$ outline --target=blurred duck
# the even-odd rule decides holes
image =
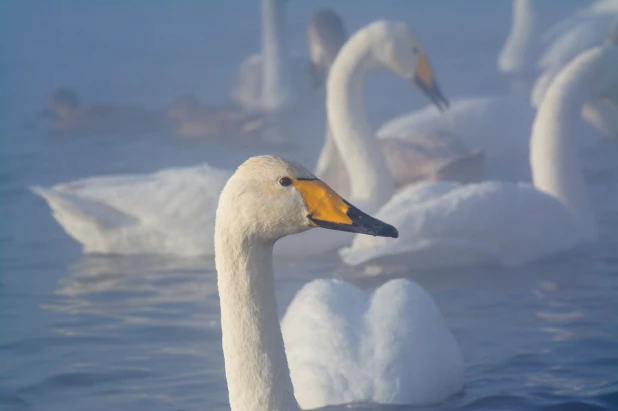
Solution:
[[[212,236],[216,203],[222,188],[232,172],[203,164],[193,167],[173,168],[146,175],[115,176],[90,178],[48,188],[35,187],[34,191],[48,202],[54,216],[67,233],[82,244],[85,252],[132,254],[153,253],[196,255],[213,252]],[[329,75],[327,109],[336,144],[345,155],[342,159],[350,176],[350,191],[361,202],[369,201],[373,210],[388,201],[395,192],[395,183],[389,171],[381,175],[382,166],[386,167],[382,151],[366,122],[360,96],[366,74],[377,69],[390,70],[406,80],[415,83],[439,105],[444,105],[445,101],[437,86],[428,62],[417,39],[403,23],[380,21],[364,27],[349,40],[337,57]],[[351,236],[345,233],[327,235],[311,232],[277,245],[276,253],[302,256],[330,252],[350,242]],[[372,193],[371,197],[364,198],[365,190]],[[378,161],[379,167],[369,166]]]
[[[452,133],[426,133],[420,132],[409,135],[406,139],[396,138],[380,140],[380,146],[385,156],[388,168],[398,187],[423,181],[432,181],[445,180],[466,183],[484,180],[484,160],[482,152],[471,153]],[[311,71],[316,85],[323,85],[339,51],[348,38],[343,22],[337,13],[331,10],[318,10],[310,21],[307,34],[311,63]],[[316,174],[340,192],[349,194],[350,188],[349,177],[335,139],[332,135],[331,128],[327,125],[325,136],[325,142],[316,167]],[[355,155],[353,152],[343,152],[343,155]],[[437,102],[438,108],[443,109],[442,103]],[[340,121],[337,117],[329,121]],[[444,106],[448,104],[444,99]]]
[[[394,279],[369,293],[337,280],[316,280],[305,285],[294,298],[280,324],[278,314],[272,265],[274,244],[279,240],[286,241],[295,234],[318,228],[385,237],[398,237],[396,228],[373,218],[353,206],[300,165],[274,156],[261,156],[248,159],[229,179],[219,198],[214,235],[216,253],[215,258],[221,309],[222,344],[230,405],[232,411],[256,411],[273,410],[290,411],[351,403],[423,404],[440,402],[463,388],[463,366],[459,347],[431,296],[414,282]]]
[[[50,118],[50,129],[56,132],[67,132],[97,134],[126,134],[162,132],[171,130],[171,123],[161,114],[141,108],[127,105],[121,105],[106,103],[81,104],[75,92],[67,88],[62,88],[52,94],[42,115]]]
[[[177,98],[168,111],[168,117],[176,122],[175,134],[182,137],[232,138],[253,135],[262,130],[267,121],[265,117],[247,112],[236,105],[220,106],[201,106],[197,97],[191,94],[186,94]]]
[[[371,262],[401,262],[407,266],[440,267],[495,264],[510,266],[523,264],[551,256],[596,239],[596,226],[580,164],[576,141],[576,128],[582,108],[591,97],[601,95],[618,86],[618,48],[604,46],[590,49],[575,58],[554,79],[536,114],[530,138],[530,161],[533,185],[490,182],[462,186],[452,183],[428,183],[410,187],[399,193],[375,215],[400,228],[402,236],[394,241],[356,237],[351,246],[341,251],[341,255],[346,263],[356,265]],[[379,183],[361,186],[363,175],[351,172],[352,177],[359,179],[357,186],[365,198],[375,198],[382,193]],[[369,156],[364,166],[368,169],[382,170],[374,174],[386,176],[385,166]],[[350,200],[355,202],[358,196],[353,193]]]

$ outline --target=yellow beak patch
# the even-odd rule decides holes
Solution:
[[[319,179],[308,179],[298,178],[293,180],[293,185],[300,193],[307,207],[310,220],[310,225],[314,227],[319,226],[312,220],[316,220],[339,224],[351,225],[354,223],[347,214],[350,207],[341,196],[340,196],[331,188]]]
[[[426,85],[431,87],[435,81],[433,72],[429,63],[427,56],[424,54],[419,54],[417,62],[416,71],[416,77]]]

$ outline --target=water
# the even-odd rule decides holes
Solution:
[[[258,48],[257,2],[226,4],[218,2],[93,3],[32,1],[0,3],[1,56],[0,249],[2,256],[0,287],[0,410],[228,410],[215,273],[211,259],[83,256],[78,246],[55,223],[43,201],[27,191],[30,185],[47,185],[100,174],[144,172],[205,161],[231,168],[248,156],[265,151],[288,154],[312,166],[324,125],[317,121],[307,134],[318,142],[307,149],[219,147],[204,141],[173,140],[167,136],[54,138],[33,128],[33,117],[52,89],[65,84],[76,88],[85,99],[133,102],[163,109],[179,92],[194,91],[206,102],[225,101],[238,62]],[[618,403],[618,280],[618,216],[617,175],[609,173],[587,176],[602,236],[599,244],[534,265],[515,269],[483,268],[437,272],[395,272],[391,275],[414,278],[433,295],[462,348],[466,369],[464,393],[432,409],[499,410],[525,409],[562,410],[615,409]],[[509,21],[509,2],[475,1],[460,2],[372,2],[335,4],[351,31],[378,17],[404,19],[423,39],[443,89],[449,97],[501,92],[506,89],[498,75],[472,76],[480,66],[491,73]],[[319,277],[359,278],[363,272],[343,267],[332,257],[317,261],[276,264],[277,296],[282,313],[302,284]],[[368,86],[370,112],[375,123],[426,104],[422,97],[388,76],[380,76]],[[299,54],[305,53],[303,26],[312,10],[328,2],[289,3],[290,46]],[[577,2],[546,2],[542,14],[547,24],[567,14]],[[377,279],[353,280],[365,288],[377,285]],[[338,409],[382,410],[386,408],[360,405]],[[395,407],[404,410],[424,408]]]

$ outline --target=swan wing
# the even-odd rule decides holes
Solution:
[[[387,139],[396,138],[404,140],[422,134],[429,135],[454,136],[472,151],[483,151],[487,175],[491,178],[523,179],[529,177],[529,169],[527,159],[531,124],[534,118],[534,111],[525,101],[509,96],[502,97],[482,97],[463,99],[453,101],[448,111],[441,113],[431,106],[396,118],[383,125],[377,132],[378,139]]]
[[[428,183],[411,186],[400,192],[375,215],[397,227],[401,237],[392,241],[384,241],[380,238],[355,236],[352,245],[339,251],[341,256],[348,265],[357,265],[371,262],[403,264],[420,268],[438,268],[490,264],[497,264],[509,266],[522,264],[555,254],[591,239],[584,225],[556,199],[538,191],[528,184],[487,182],[479,184],[461,186],[443,183]]]
[[[116,253],[123,254],[155,253],[188,255],[208,253],[212,251],[213,222],[219,194],[231,172],[204,165],[194,167],[166,169],[152,174],[144,175],[109,176],[84,179],[48,188],[34,187],[33,191],[47,201],[55,217],[65,231],[83,245],[86,252]]]
[[[461,390],[463,383],[463,367],[459,348],[431,297],[418,284],[405,280],[393,280],[380,287],[373,294],[363,291],[347,283],[336,280],[316,280],[304,286],[295,297],[282,320],[282,328],[290,370],[296,397],[303,409],[353,402],[370,402],[390,404],[423,404],[440,401]]]

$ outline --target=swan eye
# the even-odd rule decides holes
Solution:
[[[412,50],[414,54],[418,54],[420,50],[419,49],[418,47],[414,46],[412,49]]]
[[[284,187],[290,186],[292,184],[292,180],[288,177],[283,177],[279,180],[279,184]]]

